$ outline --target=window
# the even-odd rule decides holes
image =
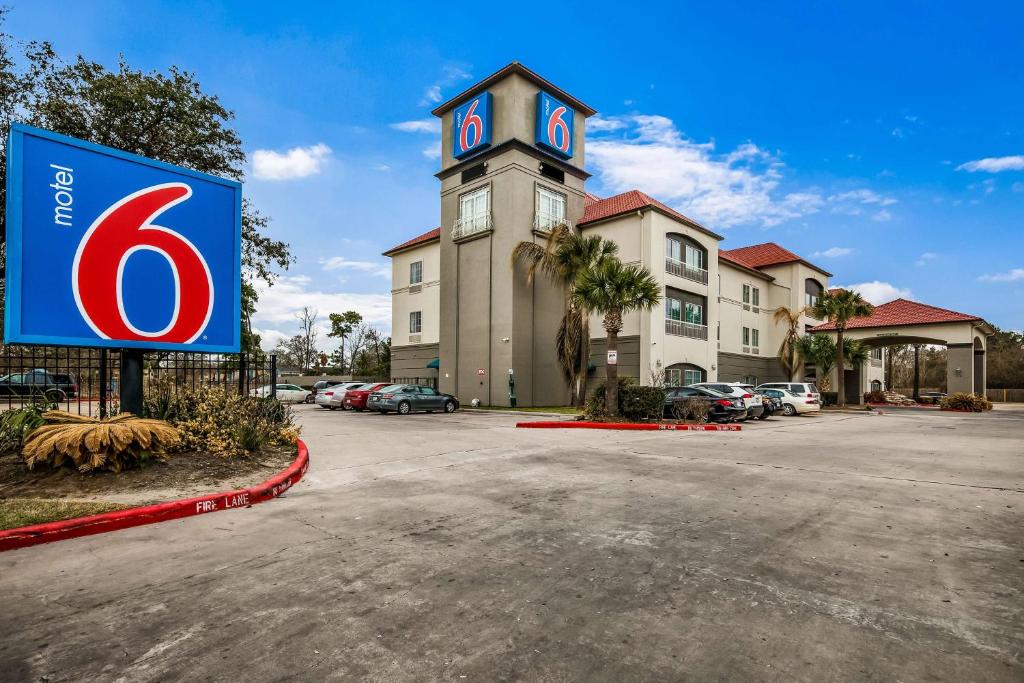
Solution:
[[[666,318],[677,321],[682,320],[682,303],[680,300],[672,298],[665,298],[666,312]]]
[[[547,232],[557,225],[564,223],[566,216],[566,196],[538,185],[537,187],[535,228]]]
[[[742,342],[743,346],[750,346],[750,328],[746,327],[742,327]]]
[[[753,286],[752,291],[752,297],[751,302],[753,306],[759,306],[759,288]]]
[[[680,364],[666,369],[666,385],[676,387],[694,384],[704,381],[704,372],[700,367],[689,364]],[[680,396],[693,395],[697,393],[695,390],[676,390],[675,395]]]
[[[683,254],[682,249],[682,243],[678,239],[668,236],[666,239],[666,257],[678,261],[682,261]]]
[[[757,376],[748,375],[743,377],[742,382],[743,384],[747,384],[755,386],[757,385]]]
[[[699,304],[688,302],[686,302],[684,312],[684,320],[689,323],[699,325],[703,325],[703,307]]]
[[[704,252],[693,245],[687,244],[684,251],[685,255],[685,263],[694,268],[701,269],[705,269],[704,258]]]
[[[453,236],[456,238],[490,229],[489,198],[490,187],[486,185],[460,196],[460,205],[459,218]]]
[[[421,332],[422,320],[422,311],[414,311],[410,312],[409,329],[410,334],[417,334]]]
[[[752,329],[751,332],[752,336],[751,339],[752,343],[751,346],[755,347],[759,347],[759,329]]]
[[[878,347],[871,350],[871,358],[877,360],[882,360],[883,355],[883,351],[881,347]]]
[[[423,261],[417,261],[410,264],[410,284],[418,284],[422,282],[422,269]]]
[[[812,278],[807,278],[805,281],[805,305],[813,307],[818,301],[824,290],[823,286],[816,280]]]
[[[743,303],[748,304],[750,303],[751,292],[751,288],[749,284],[744,284],[743,287],[742,299]]]
[[[703,380],[702,371],[695,369],[684,369],[684,384],[688,385],[698,383]]]
[[[666,318],[670,320],[681,321],[697,325],[704,325],[704,320],[703,314],[704,310],[702,304],[690,302],[686,302],[670,296],[665,298],[665,308]]]

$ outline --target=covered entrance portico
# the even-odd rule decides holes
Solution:
[[[861,342],[872,349],[881,347],[906,344],[938,345],[947,347],[947,392],[985,393],[986,387],[986,353],[987,337],[995,332],[993,328],[979,317],[902,299],[898,299],[875,307],[871,315],[849,321],[844,336]],[[845,371],[852,374],[847,382],[847,403],[860,403],[863,393],[871,389],[862,369]],[[835,324],[825,323],[809,330],[814,334],[835,334]],[[850,392],[855,386],[858,391]]]

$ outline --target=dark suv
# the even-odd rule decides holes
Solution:
[[[15,396],[36,397],[59,401],[78,397],[78,386],[74,376],[67,373],[52,373],[41,369],[37,369],[26,372],[10,374],[0,377],[0,396]]]
[[[716,391],[700,387],[665,388],[665,417],[675,417],[675,402],[687,399],[698,399],[708,404],[708,421],[725,422],[741,421],[747,419],[747,409],[743,399],[731,397]]]

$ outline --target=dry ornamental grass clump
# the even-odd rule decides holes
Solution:
[[[101,419],[54,410],[43,413],[44,424],[32,430],[25,438],[22,453],[30,470],[38,464],[47,464],[55,468],[70,463],[82,473],[100,470],[118,472],[138,465],[150,458],[163,459],[166,450],[181,441],[178,430],[163,420],[147,419],[124,413],[109,418]]]

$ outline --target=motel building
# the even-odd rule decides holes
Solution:
[[[384,252],[392,261],[392,377],[397,380],[430,379],[466,404],[476,397],[483,405],[508,406],[513,389],[519,406],[565,405],[569,400],[569,387],[558,365],[553,339],[565,306],[565,292],[540,274],[529,284],[523,266],[512,264],[511,253],[521,240],[544,244],[552,226],[562,223],[618,243],[620,260],[645,265],[663,287],[663,305],[652,311],[627,314],[618,345],[619,374],[648,385],[663,377],[667,386],[706,381],[819,381],[810,365],[799,378],[786,377],[777,354],[786,329],[771,319],[777,308],[802,309],[828,290],[831,273],[775,243],[725,249],[719,234],[639,190],[599,198],[585,189],[585,126],[594,109],[515,61],[436,108],[432,113],[442,120],[441,195],[441,225]],[[849,403],[859,401],[865,391],[883,388],[886,345],[916,343],[947,345],[949,352],[948,391],[985,391],[985,341],[992,328],[978,317],[899,299],[876,308],[872,317],[852,322],[846,335],[872,347],[871,362],[844,373]],[[590,387],[603,379],[607,345],[600,317],[592,316]],[[835,334],[828,323],[805,316],[801,323],[804,333]],[[838,374],[833,371],[831,390],[837,388]]]

